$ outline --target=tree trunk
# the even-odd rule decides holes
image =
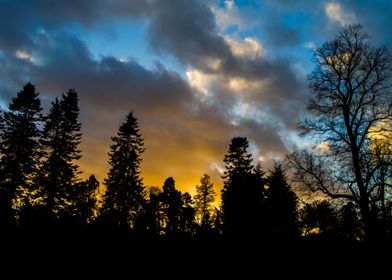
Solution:
[[[352,126],[350,125],[350,121],[349,106],[343,107],[343,112],[345,123],[346,128],[349,136],[350,142],[350,147],[353,166],[355,177],[356,182],[358,187],[360,196],[359,201],[360,210],[363,221],[364,227],[365,236],[365,240],[369,240],[371,237],[371,230],[372,232],[371,225],[370,213],[369,200],[369,196],[366,189],[362,175],[360,166],[359,153],[359,148],[357,144],[357,139],[356,135],[352,132]]]

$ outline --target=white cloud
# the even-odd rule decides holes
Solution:
[[[331,21],[336,22],[343,26],[345,25],[354,23],[356,21],[355,14],[351,12],[345,11],[343,9],[340,3],[336,2],[333,1],[326,4],[325,8],[325,12],[328,17]]]
[[[203,95],[201,96],[200,96],[202,101],[206,101],[206,100],[210,95],[210,93],[208,89],[209,85],[214,78],[213,75],[207,74],[199,70],[195,69],[189,69],[186,71],[186,75],[190,85],[200,93]]]
[[[242,77],[232,77],[234,78],[230,78],[227,84],[228,88],[229,88],[235,92],[239,93],[240,92],[248,92],[261,91],[263,87],[266,83],[264,81],[260,80],[249,80]]]
[[[315,147],[316,151],[322,154],[326,154],[331,151],[331,147],[329,143],[327,142],[329,141],[323,141],[321,142]]]
[[[253,59],[264,55],[265,51],[263,47],[260,42],[258,42],[255,38],[249,37],[247,37],[243,40],[239,40],[225,36],[224,38],[226,42],[229,46],[233,54],[238,57]]]
[[[19,50],[15,52],[15,56],[20,59],[25,60],[26,60],[33,63],[34,61],[35,63],[35,60],[33,56],[29,53],[25,51],[21,50]]]
[[[217,162],[213,162],[211,163],[210,164],[210,169],[214,171],[216,171],[220,174],[223,175],[225,170],[224,166],[221,164]]]
[[[221,30],[224,30],[232,26],[236,26],[240,29],[244,29],[248,28],[250,24],[248,19],[242,15],[236,6],[233,0],[225,0],[224,2],[224,6],[223,8],[211,7],[211,9],[215,16],[217,25]]]
[[[131,59],[127,56],[119,56],[121,57],[116,57],[116,60],[122,63],[128,63],[130,60]]]
[[[241,120],[251,120],[255,121],[260,124],[268,124],[274,122],[276,123],[277,121],[274,116],[270,114],[268,108],[259,104],[258,105],[247,102],[242,100],[241,96],[239,96],[234,104],[233,104],[228,112],[228,117],[232,123],[237,124],[241,122]]]

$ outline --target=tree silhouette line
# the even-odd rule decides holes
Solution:
[[[202,175],[194,197],[177,189],[174,178],[168,177],[161,188],[144,186],[140,173],[144,144],[137,119],[132,112],[128,113],[112,140],[109,152],[109,170],[103,183],[106,192],[99,194],[100,185],[94,175],[85,180],[81,179],[77,162],[82,155],[78,147],[82,138],[79,116],[78,93],[71,89],[52,102],[49,113],[43,117],[40,99],[33,84],[27,83],[9,103],[8,109],[2,111],[0,117],[0,230],[4,232],[26,232],[49,229],[102,231],[123,233],[135,239],[162,240],[220,240],[270,240],[292,242],[307,238],[337,239],[350,241],[389,238],[392,232],[391,173],[391,120],[390,81],[392,66],[389,52],[384,48],[373,48],[360,25],[345,27],[335,39],[315,51],[316,68],[309,76],[311,98],[308,110],[311,118],[301,119],[300,124],[305,134],[313,136],[316,144],[313,148],[289,154],[285,163],[276,163],[270,172],[265,172],[260,163],[256,164],[250,153],[248,140],[244,137],[233,137],[223,160],[225,165],[224,180],[220,207],[215,206],[216,193],[210,175]],[[323,194],[327,199],[304,203],[290,185],[294,183],[315,194]]]

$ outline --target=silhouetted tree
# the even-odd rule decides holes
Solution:
[[[340,217],[340,229],[343,235],[348,238],[353,239],[354,239],[360,236],[360,222],[354,204],[351,202],[349,202],[345,205],[344,205],[340,212],[341,212]]]
[[[41,109],[42,111],[39,95],[36,91],[34,85],[27,83],[17,95],[9,104],[9,110],[3,113],[1,120],[0,143],[0,223],[4,225],[14,223],[14,217],[13,204],[15,203],[24,205],[31,204],[31,193],[34,181],[37,176],[39,161],[41,154],[39,140],[41,133],[37,125],[42,121]]]
[[[328,201],[317,201],[310,204],[306,204],[300,213],[303,231],[305,235],[313,234],[332,235],[336,235],[338,231],[338,221],[337,214],[335,210]]]
[[[388,217],[389,215],[387,207],[388,202],[392,202],[390,194],[392,189],[392,127],[390,127],[391,130],[387,132],[378,133],[371,146],[372,153],[374,157],[376,165],[372,174],[374,182],[373,186],[375,190],[371,197],[373,209],[378,209],[378,215],[373,214],[374,218],[373,222],[376,228],[377,234],[381,237],[386,235],[388,231]]]
[[[278,238],[292,238],[298,236],[298,227],[297,220],[298,216],[297,209],[297,197],[287,182],[287,180],[281,165],[275,164],[274,168],[268,179],[268,186],[266,206],[267,210],[269,230],[273,237]]]
[[[181,232],[186,234],[190,236],[194,234],[195,226],[195,210],[192,205],[193,201],[191,195],[187,192],[185,192],[182,196],[182,208],[181,227]]]
[[[175,188],[175,181],[171,176],[165,180],[163,187],[163,191],[159,197],[161,204],[162,217],[161,221],[165,234],[169,236],[178,234],[181,230],[182,208],[183,204],[181,192]]]
[[[312,176],[315,184],[310,184],[312,189],[323,192],[332,198],[342,198],[351,200],[354,204],[359,206],[365,230],[366,235],[371,236],[370,205],[372,200],[379,187],[373,177],[374,172],[380,168],[371,147],[376,135],[386,131],[390,131],[392,118],[392,108],[390,96],[392,65],[391,53],[385,48],[375,48],[369,42],[369,38],[364,32],[360,25],[351,25],[344,28],[334,40],[326,43],[315,51],[316,68],[309,76],[309,85],[311,96],[308,108],[310,116],[302,120],[300,124],[305,134],[313,136],[320,151],[320,144],[325,147],[318,154],[324,163],[320,172],[316,170],[314,165],[306,161],[306,156],[294,155],[292,162],[298,172],[299,177],[311,180]],[[326,174],[330,175],[331,182],[325,183]],[[316,178],[320,174],[325,178]]]
[[[248,152],[248,140],[243,137],[234,137],[231,142],[228,153],[224,157],[225,166],[224,183],[224,187],[222,191],[222,209],[223,233],[228,236],[234,237],[244,235],[256,235],[260,232],[261,214],[261,209],[263,201],[263,196],[262,191],[263,187],[257,184],[259,181],[255,179],[254,170],[251,156]]]
[[[212,227],[212,222],[211,215],[213,208],[212,204],[215,200],[216,193],[213,188],[214,186],[209,175],[204,174],[200,181],[200,185],[196,185],[196,194],[194,197],[195,203],[196,217],[197,221],[200,226],[202,232],[210,231]]]
[[[86,225],[91,222],[95,214],[97,203],[97,194],[99,186],[99,183],[93,174],[89,178],[76,184],[71,197],[72,205],[72,213],[82,225]]]
[[[4,120],[5,122],[4,117],[4,113],[1,107],[0,108],[0,131],[3,131],[4,127]]]
[[[258,162],[254,168],[253,172],[255,180],[255,184],[261,187],[261,189],[263,196],[263,198],[266,194],[265,186],[266,182],[265,173],[260,162]]]
[[[135,220],[142,210],[145,202],[144,195],[144,189],[140,175],[140,165],[142,161],[141,155],[144,151],[144,143],[138,125],[137,121],[132,112],[127,114],[125,122],[120,127],[117,136],[112,137],[113,144],[110,147],[109,158],[110,169],[104,183],[107,188],[103,198],[103,205],[101,211],[102,218],[107,222],[125,228],[129,228],[134,226]]]
[[[41,178],[41,182],[45,199],[45,203],[49,211],[55,217],[59,215],[71,215],[69,207],[72,203],[70,195],[78,182],[77,173],[78,175],[78,166],[75,161],[80,159],[81,155],[78,146],[81,141],[81,125],[78,121],[79,112],[78,95],[75,90],[71,89],[66,93],[61,95],[61,100],[57,99],[53,102],[45,124],[42,141],[46,149],[47,157],[44,163]]]
[[[215,207],[212,216],[212,221],[213,231],[215,235],[220,236],[222,235],[222,213],[219,209]]]
[[[135,224],[135,232],[140,236],[144,238],[156,238],[160,236],[161,232],[161,223],[160,202],[159,200],[161,192],[160,188],[153,186],[148,188],[147,193],[147,201],[142,213],[137,217]]]

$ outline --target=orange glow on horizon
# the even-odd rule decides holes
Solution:
[[[176,183],[176,188],[183,192],[188,192],[193,196],[195,195],[196,185],[200,184],[200,179],[204,173],[210,175],[217,195],[215,205],[218,206],[220,202],[220,195],[223,184],[220,172],[215,168],[213,163],[221,164],[215,158],[222,157],[225,155],[216,155],[217,153],[206,147],[199,147],[190,154],[181,153],[179,148],[175,145],[164,146],[155,141],[150,141],[146,138],[145,142],[146,150],[142,156],[141,173],[143,180],[143,184],[147,187],[156,186],[161,188],[165,180],[169,177],[173,177]],[[105,142],[89,137],[85,137],[81,145],[82,157],[79,162],[80,170],[82,171],[81,178],[88,178],[93,173],[102,187],[108,171],[110,167],[108,163],[108,153],[110,141]],[[220,161],[223,166],[223,160]]]

